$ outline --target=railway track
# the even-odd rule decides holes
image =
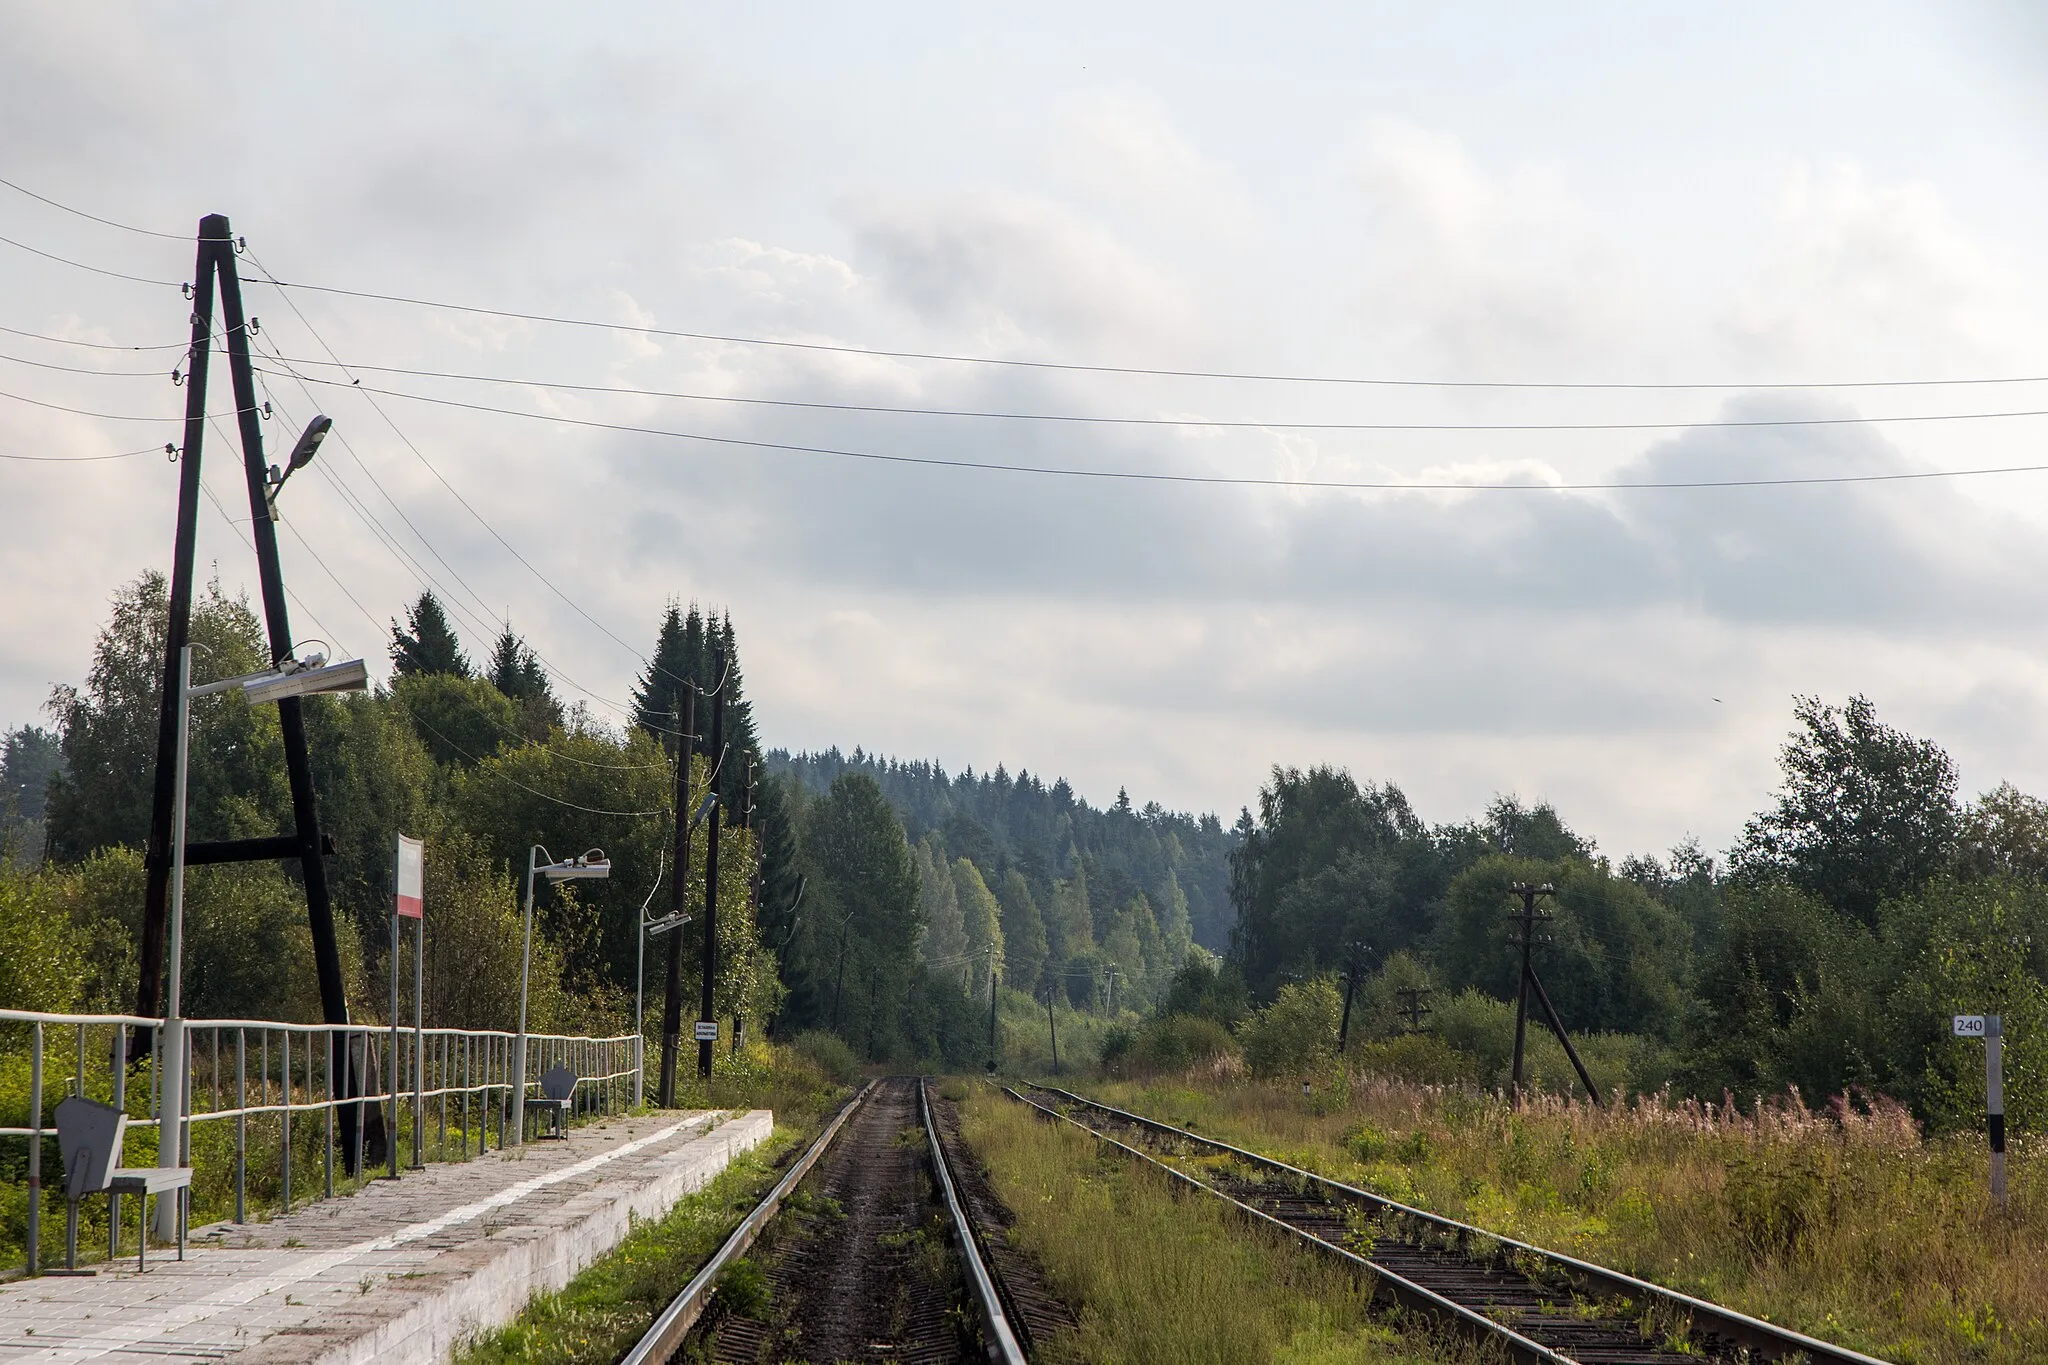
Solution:
[[[885,1360],[924,1365],[984,1359],[1019,1365],[1029,1360],[1032,1346],[1072,1323],[1071,1313],[1048,1292],[1038,1267],[1008,1245],[1008,1215],[960,1138],[954,1108],[915,1077],[893,1077],[871,1082],[841,1110],[658,1319],[621,1365],[656,1365],[683,1359],[746,1362]]]
[[[1008,1090],[1009,1095],[1057,1121],[1070,1123],[1263,1221],[1370,1272],[1390,1300],[1501,1346],[1512,1359],[1544,1365],[1679,1365],[1683,1363],[1781,1361],[1828,1365],[1884,1365],[1876,1359],[1626,1275],[1407,1206],[1249,1151],[1055,1088],[1030,1086],[1050,1103]],[[1173,1158],[1203,1157],[1187,1169]]]

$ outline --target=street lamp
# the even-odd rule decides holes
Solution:
[[[690,923],[691,915],[678,912],[650,920],[647,912],[660,883],[660,874],[639,910],[636,957],[636,980],[634,1054],[634,1106],[638,1109],[644,1102],[644,958],[647,937],[658,937]],[[689,832],[693,833],[715,807],[717,796],[714,791],[705,796],[690,822]],[[687,876],[687,869],[678,869],[677,877]]]
[[[518,1030],[515,1041],[512,1069],[516,1079],[512,1091],[512,1128],[514,1145],[523,1144],[523,1123],[525,1103],[528,1006],[528,990],[535,876],[540,875],[551,883],[567,880],[609,878],[612,865],[602,849],[594,849],[570,859],[557,863],[543,846],[535,845],[530,848],[525,898],[522,967]],[[539,863],[541,855],[547,855],[549,862]]]
[[[180,648],[170,896],[169,989],[160,1057],[161,1077],[158,1167],[173,1168],[182,1165],[185,1066],[183,1061],[182,974],[182,936],[187,818],[190,702],[198,698],[239,689],[250,705],[327,693],[364,690],[368,671],[360,658],[329,664],[324,655],[315,652],[301,659],[288,658],[269,669],[193,687],[190,682],[192,645]],[[157,1237],[166,1240],[176,1235],[177,1200],[158,1203]]]
[[[316,415],[306,427],[282,471],[275,465],[269,469],[265,487],[265,500],[270,520],[275,523],[280,519],[276,499],[284,484],[291,474],[310,463],[332,426],[332,419],[324,415]]]

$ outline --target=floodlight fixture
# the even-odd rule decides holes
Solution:
[[[311,463],[332,425],[332,419],[324,415],[316,415],[302,433],[282,471],[276,465],[270,468],[265,489],[266,504],[271,519],[274,523],[280,519],[276,499],[284,484],[291,474]]]
[[[611,863],[602,849],[593,849],[570,859],[544,865],[537,869],[541,875],[551,882],[581,879],[607,879],[611,871]]]

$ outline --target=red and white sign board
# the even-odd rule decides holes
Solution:
[[[395,915],[423,919],[423,841],[399,835],[396,842],[395,881]]]

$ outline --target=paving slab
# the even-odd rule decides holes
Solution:
[[[568,1137],[420,1170],[261,1223],[213,1225],[194,1231],[184,1262],[152,1249],[148,1270],[138,1275],[132,1259],[101,1265],[95,1277],[36,1278],[0,1286],[0,1365],[67,1365],[71,1362],[180,1362],[234,1359],[238,1365],[356,1365],[368,1362],[440,1362],[464,1336],[508,1322],[535,1293],[556,1289],[624,1238],[634,1220],[659,1216],[770,1134],[773,1116],[757,1109],[744,1114],[698,1113],[615,1118],[569,1130]]]

